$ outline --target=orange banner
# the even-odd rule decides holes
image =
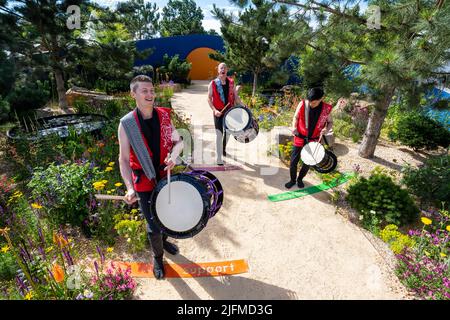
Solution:
[[[166,278],[181,278],[204,277],[211,277],[222,276],[245,273],[248,272],[248,265],[246,260],[230,260],[232,261],[210,262],[194,264],[196,263],[188,264],[165,264]],[[149,263],[127,262],[114,262],[122,268],[126,268],[131,267],[131,275],[134,277],[154,277],[152,269],[153,269],[153,265]]]

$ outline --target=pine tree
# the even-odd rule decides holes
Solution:
[[[450,22],[450,6],[443,0],[434,1],[420,0],[379,0],[367,1],[370,9],[364,12],[352,1],[278,0],[274,2],[295,7],[302,11],[302,16],[313,16],[318,23],[314,31],[309,35],[298,37],[298,41],[305,41],[304,45],[312,49],[312,54],[327,54],[329,63],[342,67],[329,69],[331,77],[339,78],[336,72],[342,73],[343,69],[351,63],[358,63],[361,67],[361,73],[358,80],[369,87],[368,98],[376,104],[370,117],[359,151],[360,157],[373,158],[383,122],[394,94],[400,91],[408,93],[416,85],[418,80],[432,77],[437,68],[446,64],[450,57],[450,38],[447,33]],[[334,81],[334,90],[342,92],[342,84],[349,85],[345,82]],[[248,5],[249,1],[243,0],[232,1],[241,5]]]
[[[253,87],[252,94],[254,95],[257,89],[258,77],[263,72],[275,68],[279,62],[288,57],[289,53],[285,50],[281,50],[276,46],[276,42],[282,31],[289,28],[291,23],[289,19],[289,14],[285,5],[276,10],[273,3],[262,0],[252,0],[252,6],[247,8],[235,18],[233,14],[227,14],[224,9],[219,9],[214,4],[213,15],[221,22],[221,31],[225,44],[226,53],[222,56],[218,55],[212,56],[218,59],[223,58],[229,67],[238,72],[242,72],[251,71],[253,75]]]
[[[202,25],[202,21],[204,17],[201,8],[196,5],[195,1],[191,0],[169,0],[168,4],[163,8],[163,12],[161,24],[161,35],[166,37],[179,35],[200,34],[204,34],[206,33]]]
[[[144,0],[128,0],[130,1],[117,3],[117,11],[123,24],[125,25],[127,29],[132,35],[134,40],[138,40],[154,38],[159,31],[159,23],[160,15],[158,12],[159,9],[155,3],[149,3],[151,2],[144,3]]]

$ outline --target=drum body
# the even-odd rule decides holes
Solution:
[[[251,112],[247,107],[243,106],[236,106],[232,108],[227,110],[224,115],[224,127],[227,132],[234,136],[235,139],[240,142],[247,143],[255,139],[259,132],[259,127]]]
[[[216,177],[207,171],[199,170],[195,170],[191,172],[176,174],[171,177],[170,190],[170,201],[169,198],[169,186],[167,178],[159,181],[152,194],[150,204],[154,221],[165,235],[178,239],[191,238],[197,234],[206,226],[209,219],[215,215],[222,205],[223,199],[223,190],[219,181]]]
[[[337,157],[330,151],[325,149],[323,145],[318,142],[308,142],[302,149],[301,154],[301,158],[304,163],[313,167],[317,171],[321,173],[327,173],[331,172],[336,169],[337,163]]]

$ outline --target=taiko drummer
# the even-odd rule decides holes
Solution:
[[[162,279],[165,275],[163,261],[164,249],[171,254],[178,254],[177,246],[167,241],[167,235],[163,234],[158,226],[154,223],[149,202],[152,192],[158,181],[167,175],[167,171],[175,167],[175,161],[183,149],[183,143],[171,120],[171,109],[154,106],[155,94],[151,78],[144,75],[138,75],[130,83],[131,96],[135,99],[137,107],[122,118],[119,125],[118,132],[120,151],[119,159],[121,175],[127,188],[125,200],[128,204],[134,203],[139,196],[139,205],[148,223],[147,230],[153,253],[153,272],[156,279]]]
[[[226,63],[220,63],[217,68],[218,74],[217,78],[211,81],[208,88],[208,103],[213,112],[216,132],[216,145],[217,165],[223,165],[222,155],[226,157],[226,145],[230,134],[224,133],[224,112],[229,108],[231,108],[236,105],[244,105],[237,94],[235,84],[232,78],[227,76],[228,69]]]
[[[308,91],[307,100],[302,100],[297,107],[294,116],[292,124],[292,132],[294,136],[293,148],[290,161],[290,181],[285,184],[285,188],[290,188],[297,183],[299,189],[304,187],[303,179],[306,175],[310,167],[310,166],[303,163],[297,178],[297,166],[300,159],[301,151],[304,145],[313,141],[319,141],[326,133],[332,129],[333,123],[331,113],[332,109],[332,105],[328,104],[323,101],[324,97],[324,91],[320,88],[313,88]]]

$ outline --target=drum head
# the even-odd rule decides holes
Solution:
[[[325,149],[320,143],[316,142],[310,142],[303,147],[301,153],[301,158],[303,162],[304,163],[308,165],[313,166],[319,164],[323,159],[325,155]]]
[[[238,132],[246,129],[251,119],[249,112],[244,108],[242,107],[236,107],[234,108],[229,110],[226,114],[224,120],[225,128],[232,132]]]
[[[241,133],[234,135],[235,140],[236,140],[242,143],[248,143],[254,140],[257,136],[259,132],[259,126],[257,122],[253,119],[251,123],[251,124],[250,128]]]
[[[194,178],[182,174],[172,176],[170,187],[170,202],[169,199],[169,186],[166,179],[160,181],[154,191],[152,197],[152,211],[154,215],[155,222],[165,234],[175,238],[185,238],[192,237],[203,229],[208,220],[209,200],[206,194],[206,188]]]

